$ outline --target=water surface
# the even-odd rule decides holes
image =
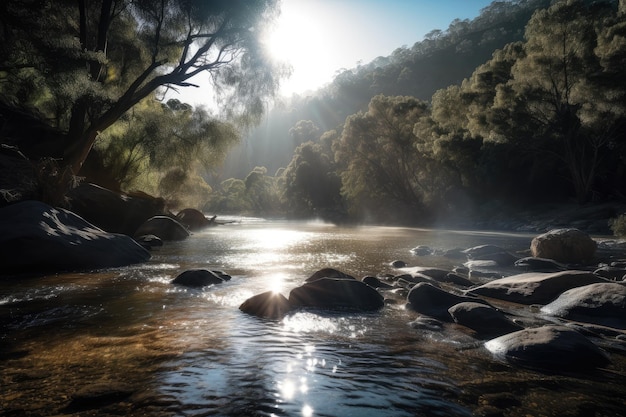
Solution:
[[[301,223],[243,219],[239,222],[198,232],[185,241],[169,243],[155,253],[149,263],[123,268],[0,282],[0,386],[0,415],[15,415],[268,416],[369,416],[570,415],[622,415],[626,386],[623,355],[614,352],[615,365],[610,369],[582,375],[549,375],[512,367],[494,359],[469,334],[453,327],[444,333],[413,329],[408,325],[417,315],[404,308],[403,302],[388,305],[377,313],[343,314],[308,311],[293,313],[281,321],[264,320],[241,313],[237,307],[248,297],[271,289],[286,295],[317,269],[331,266],[358,277],[399,272],[388,265],[398,258],[409,264],[450,268],[463,262],[439,256],[416,257],[409,250],[421,244],[440,250],[494,244],[514,252],[528,249],[532,235],[374,227],[345,228],[319,223]],[[233,276],[229,282],[200,290],[185,289],[169,283],[180,273],[191,268],[221,269]]]

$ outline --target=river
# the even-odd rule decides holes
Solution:
[[[234,223],[197,232],[185,241],[166,243],[148,263],[122,268],[0,281],[0,415],[159,416],[371,416],[570,415],[622,415],[626,391],[624,356],[619,356],[614,369],[581,375],[555,375],[520,369],[494,359],[481,345],[462,331],[434,332],[413,329],[409,324],[417,316],[401,303],[386,305],[379,313],[345,314],[304,311],[291,314],[281,321],[263,320],[240,312],[237,307],[250,296],[272,289],[287,294],[319,268],[334,267],[357,277],[397,272],[388,263],[399,258],[412,265],[452,267],[463,262],[439,256],[416,257],[409,250],[421,244],[438,250],[495,244],[513,252],[528,249],[532,235],[381,227],[340,227],[317,222],[304,223],[243,218]],[[229,282],[200,290],[179,287],[170,283],[182,271],[194,268],[219,269],[233,276]]]

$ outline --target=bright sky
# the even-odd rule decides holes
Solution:
[[[289,0],[282,0],[281,13],[276,30],[270,41],[273,54],[293,65],[293,73],[290,79],[284,82],[282,91],[287,94],[315,89],[331,81],[339,69],[356,67],[360,60],[364,65],[379,56],[389,56],[395,49],[404,45],[409,46],[423,39],[424,35],[435,29],[445,30],[455,18],[472,19],[479,15],[481,9],[490,4],[491,0]]]
[[[273,35],[268,40],[268,46],[275,57],[290,64],[293,71],[290,79],[283,81],[282,93],[286,95],[314,90],[332,81],[338,70],[354,68],[360,63],[366,64],[379,56],[388,56],[399,47],[412,45],[434,29],[446,30],[454,19],[472,19],[479,15],[481,9],[491,4],[491,0],[281,0],[281,13]],[[200,105],[202,96],[206,97],[206,92],[201,89],[188,88],[181,89],[180,100]]]

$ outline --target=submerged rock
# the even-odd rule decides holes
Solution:
[[[149,252],[127,235],[108,233],[96,227],[70,211],[54,208],[37,201],[23,201],[0,209],[0,257],[1,273],[50,272],[93,269],[122,266],[144,262],[150,259]]]
[[[224,282],[224,279],[211,271],[203,269],[186,270],[177,276],[171,283],[194,288],[198,288],[210,285],[220,284]]]
[[[281,319],[291,311],[292,307],[288,299],[281,294],[272,291],[269,291],[253,296],[242,303],[239,308],[242,312],[264,318],[277,320]]]
[[[592,342],[584,336],[574,330],[561,326],[543,326],[543,327],[521,330],[491,340],[485,343],[485,347],[496,356],[522,366],[542,369],[566,371],[577,371],[597,367],[605,366],[611,362],[606,354]]]
[[[463,302],[468,302],[487,303],[477,298],[456,295],[436,287],[429,283],[424,282],[416,285],[409,292],[407,299],[412,310],[424,315],[448,322],[452,322],[452,317],[448,311],[450,307]]]
[[[564,229],[555,229],[534,238],[531,242],[530,248],[533,257],[546,258],[555,260],[559,262],[578,263],[582,263],[593,259],[597,246],[596,242],[586,233],[574,228],[568,228]]]
[[[522,330],[523,327],[515,323],[504,314],[492,307],[484,304],[473,302],[462,302],[451,307],[447,310],[455,322],[471,329],[476,332],[477,337],[483,339],[496,337],[516,331]]]
[[[206,217],[203,213],[196,209],[191,208],[187,208],[182,210],[176,214],[176,219],[182,224],[192,231],[200,230],[207,227],[215,225],[215,216],[210,219]]]
[[[180,223],[176,220],[168,216],[154,216],[142,224],[136,231],[134,236],[150,235],[154,235],[165,241],[172,241],[183,240],[190,236],[189,231]]]
[[[622,329],[626,329],[626,286],[618,283],[598,283],[568,290],[561,294],[557,299],[541,308],[542,313],[567,319]]]
[[[567,270],[568,268],[567,266],[554,260],[545,258],[533,257],[525,257],[517,260],[514,265],[517,267],[523,268],[529,271],[538,272],[557,272]]]
[[[371,311],[381,309],[384,305],[384,298],[375,289],[360,281],[353,279],[321,278],[314,281],[307,282],[301,286],[293,289],[289,295],[289,301],[292,306],[296,308],[303,307],[337,310]]]
[[[522,304],[545,304],[550,302],[556,298],[563,292],[569,289],[600,282],[606,282],[606,280],[591,273],[586,271],[569,270],[555,273],[540,273],[536,272],[520,274],[494,280],[469,290],[466,293],[471,294],[499,299]]]

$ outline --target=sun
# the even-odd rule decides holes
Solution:
[[[282,0],[281,5],[280,15],[273,26],[269,28],[264,36],[264,44],[270,56],[277,61],[289,65],[292,70],[291,76],[283,82],[281,92],[288,94],[316,89],[331,80],[335,70],[329,58],[330,46],[330,33],[324,30],[324,17],[315,7],[315,3],[307,0]]]

